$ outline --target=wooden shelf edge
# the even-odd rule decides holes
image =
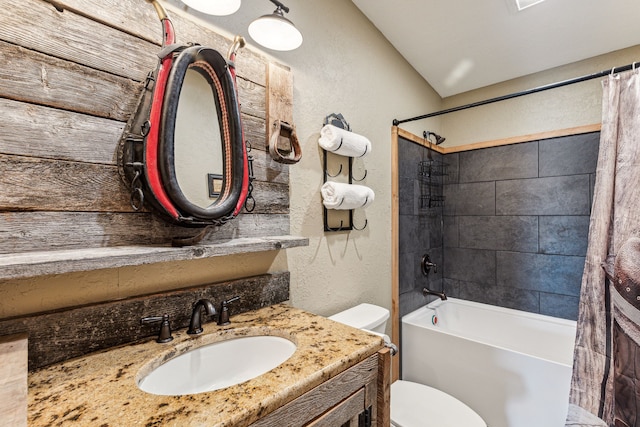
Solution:
[[[157,246],[128,246],[63,250],[6,254],[0,254],[0,279],[13,279],[65,273],[141,265],[162,262],[191,260],[247,253],[251,253],[300,247],[309,245],[309,238],[295,236],[268,236],[264,237],[254,237],[238,238],[219,243],[181,247]]]
[[[515,144],[553,138],[582,134],[586,133],[597,132],[601,130],[601,123],[594,124],[543,132],[495,140],[486,141],[458,146],[448,147],[444,147],[444,154],[468,151],[485,148],[489,148]]]
[[[457,146],[447,147],[436,146],[426,141],[420,137],[400,128],[393,127],[392,133],[407,140],[423,146],[441,154],[448,154],[469,151],[479,149],[496,147],[553,138],[575,135],[600,131],[602,127],[600,123],[593,124],[537,133],[475,143]]]
[[[446,149],[442,147],[431,143],[425,139],[416,135],[415,135],[410,132],[400,128],[394,126],[395,131],[391,131],[398,136],[402,138],[423,146],[441,154],[445,154]]]

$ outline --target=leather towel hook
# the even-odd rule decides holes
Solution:
[[[302,154],[301,149],[295,130],[295,126],[280,120],[275,120],[273,124],[274,130],[269,141],[269,152],[274,161],[286,164],[294,164],[300,161]]]

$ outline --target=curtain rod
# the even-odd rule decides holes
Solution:
[[[579,77],[541,86],[523,91],[497,97],[484,100],[427,114],[407,119],[401,120],[393,119],[393,125],[396,126],[403,123],[420,120],[450,113],[468,109],[493,103],[518,97],[536,93],[577,83],[586,81],[611,74],[630,70],[635,68],[636,62],[632,64],[626,65]]]

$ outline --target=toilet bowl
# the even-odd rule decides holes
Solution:
[[[479,415],[461,401],[437,389],[421,384],[402,380],[398,380],[391,385],[391,427],[415,427],[419,426],[428,427],[486,427],[486,424]]]
[[[391,385],[391,426],[396,427],[488,427],[481,417],[461,401],[439,390],[425,385],[402,380],[398,380]],[[387,343],[391,342],[384,334],[389,314],[388,309],[370,304],[363,303],[329,317],[329,319],[354,327],[383,335]]]

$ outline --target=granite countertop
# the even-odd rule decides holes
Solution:
[[[384,346],[380,337],[283,304],[273,306],[231,317],[231,325],[217,326],[213,321],[204,325],[204,333],[196,337],[186,334],[185,330],[173,331],[174,340],[166,344],[159,344],[152,340],[114,348],[46,367],[29,374],[28,409],[29,426],[214,426],[246,426],[370,356]],[[140,391],[136,382],[161,362],[194,347],[235,337],[273,334],[289,339],[297,345],[295,353],[281,365],[262,375],[246,382],[220,390],[183,396],[159,396]]]

